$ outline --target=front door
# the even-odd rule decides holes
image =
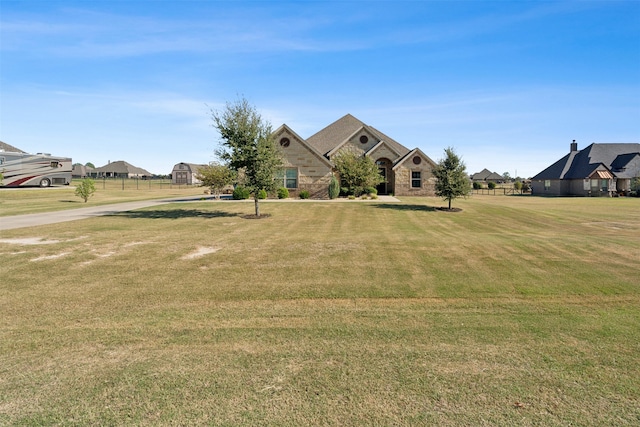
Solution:
[[[388,184],[388,175],[389,177],[388,169],[391,164],[389,160],[385,159],[379,159],[376,163],[378,166],[379,174],[383,177],[384,181],[376,186],[376,190],[379,195],[387,195],[389,187]]]

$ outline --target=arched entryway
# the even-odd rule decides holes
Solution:
[[[376,187],[378,195],[387,195],[393,191],[393,178],[392,163],[389,159],[385,158],[381,158],[376,161],[380,175],[386,180],[380,184]]]

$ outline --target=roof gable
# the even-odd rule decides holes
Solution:
[[[281,146],[284,151],[286,148],[280,141],[281,137],[285,134],[293,138],[298,141],[298,143],[310,152],[316,157],[328,166],[332,167],[331,162],[323,155],[319,152],[311,145],[288,126],[284,124],[277,129],[272,133],[273,137],[277,140],[276,143]],[[284,154],[286,155],[286,151]]]
[[[423,160],[427,162],[432,168],[436,167],[436,163],[428,156],[424,153],[418,148],[416,148],[406,153],[402,158],[398,159],[392,169],[395,170],[402,166],[408,159],[412,159],[415,165],[415,158],[417,157],[421,159],[418,164],[421,164]]]
[[[367,125],[349,113],[318,132],[307,139],[307,142],[319,152],[327,156],[336,152],[355,135],[358,131],[365,131],[370,134],[378,140],[377,142],[384,141],[397,152],[401,155],[405,154],[410,151],[405,147],[383,133],[371,126]]]
[[[395,158],[389,160],[394,160],[394,161],[400,157],[402,157],[400,153],[390,144],[383,140],[381,141],[380,141],[372,147],[367,151],[366,150],[365,155],[370,156],[374,156],[375,152],[380,150],[384,148],[386,148],[392,152],[395,153]]]

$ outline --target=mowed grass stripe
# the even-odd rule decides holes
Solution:
[[[264,203],[261,210],[271,216],[260,220],[244,219],[254,206],[235,202],[204,202],[170,205],[82,221],[4,232],[2,239],[39,237],[60,242],[46,245],[1,244],[0,424],[154,425],[185,424],[236,425],[633,425],[639,418],[640,295],[640,218],[638,200],[552,199],[475,197],[455,202],[464,212],[446,213],[433,209],[443,203],[435,199],[405,199],[401,204],[359,203]],[[204,255],[184,259],[205,247]]]

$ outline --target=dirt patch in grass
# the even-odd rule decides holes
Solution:
[[[70,254],[70,252],[64,252],[62,253],[44,256],[42,256],[29,260],[32,262],[42,261],[46,260],[50,260],[60,258],[66,256]]]
[[[454,208],[440,207],[436,207],[436,210],[446,212],[461,212],[464,211],[460,208]]]
[[[29,237],[31,238],[26,238],[4,239],[0,239],[0,243],[16,244],[23,245],[39,245],[52,244],[59,243],[59,240],[47,240],[41,237]]]
[[[245,215],[242,215],[242,218],[247,219],[265,219],[271,217],[271,214],[262,214],[258,216],[254,214],[249,214]]]
[[[195,251],[188,254],[180,258],[183,260],[198,258],[206,255],[209,254],[217,252],[220,248],[206,247],[200,247],[195,250]]]

